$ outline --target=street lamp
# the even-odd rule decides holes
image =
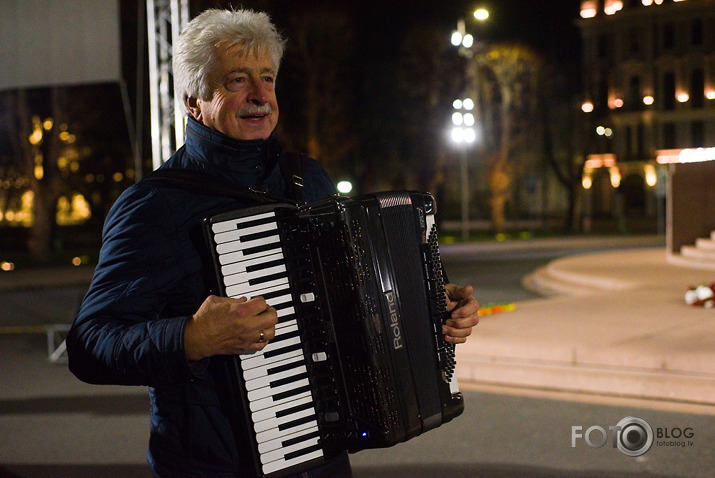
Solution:
[[[470,197],[469,184],[468,149],[477,141],[475,110],[475,100],[477,91],[476,64],[474,58],[475,52],[480,46],[475,44],[474,37],[466,32],[465,19],[459,19],[456,30],[452,32],[451,43],[459,49],[459,53],[467,59],[467,68],[466,75],[470,90],[469,97],[462,99],[458,99],[453,102],[451,141],[461,148],[460,160],[461,192],[461,231],[463,240],[469,240],[469,201]],[[474,18],[479,21],[484,21],[490,16],[486,9],[480,9],[473,12]]]
[[[474,101],[470,98],[456,99],[453,104],[451,140],[461,148],[460,163],[460,176],[461,182],[460,186],[461,196],[461,231],[463,240],[468,240],[469,236],[469,182],[468,153],[466,149],[476,141],[475,116],[472,112],[474,108]]]

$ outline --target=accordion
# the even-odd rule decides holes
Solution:
[[[298,473],[322,464],[340,452],[392,446],[433,429],[462,413],[464,405],[454,372],[454,345],[443,340],[442,325],[447,315],[443,278],[434,219],[435,201],[428,193],[395,191],[350,198],[336,196],[301,208],[285,204],[262,205],[205,219],[205,232],[211,247],[220,293],[226,297],[261,296],[279,312],[275,338],[260,352],[228,358],[228,372],[238,417],[233,425],[239,447],[253,459],[254,476],[277,477]]]

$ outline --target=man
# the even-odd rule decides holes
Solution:
[[[167,477],[241,477],[248,457],[239,456],[225,403],[225,379],[220,356],[260,351],[274,338],[277,314],[262,298],[226,298],[210,295],[201,252],[205,247],[199,230],[202,219],[221,212],[247,206],[234,198],[193,193],[153,181],[142,181],[123,192],[106,218],[100,257],[92,283],[67,339],[70,369],[77,377],[90,383],[148,385],[151,399],[151,430],[148,459],[156,475]],[[179,38],[174,57],[175,94],[180,96],[189,115],[186,142],[163,166],[201,172],[236,187],[259,187],[276,196],[286,196],[289,190],[278,165],[284,154],[273,134],[279,115],[274,86],[285,43],[265,14],[248,11],[207,10],[189,23]],[[462,344],[479,318],[471,287],[461,288],[450,284],[447,288],[452,317],[442,330],[448,341]],[[315,160],[306,159],[302,171],[305,201],[312,202],[336,193],[332,181]],[[346,454],[311,472],[310,476],[351,476]]]

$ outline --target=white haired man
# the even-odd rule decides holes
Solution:
[[[216,213],[247,206],[236,198],[201,194],[153,181],[142,181],[123,192],[106,218],[99,261],[89,290],[67,338],[70,370],[80,379],[90,383],[150,386],[151,420],[148,459],[156,475],[164,477],[245,477],[249,460],[237,447],[226,386],[225,356],[261,351],[274,336],[278,313],[261,298],[228,298],[211,295],[202,254],[201,221]],[[266,14],[249,11],[207,10],[190,22],[182,32],[174,53],[175,94],[181,97],[188,116],[186,143],[160,169],[178,168],[204,175],[240,188],[258,187],[275,196],[289,196],[290,187],[281,171],[285,154],[273,133],[279,115],[274,85],[285,43]],[[447,288],[452,316],[443,330],[448,342],[463,343],[478,320],[478,305],[469,286],[462,288],[450,284]],[[335,193],[335,186],[318,162],[305,157],[302,167],[304,201],[313,202]],[[350,465],[345,453],[303,476],[350,477]]]

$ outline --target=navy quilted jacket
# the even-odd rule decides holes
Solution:
[[[142,181],[126,190],[115,203],[105,220],[100,257],[91,285],[67,338],[70,370],[80,379],[89,383],[149,386],[151,413],[149,461],[160,476],[183,477],[240,477],[245,458],[238,456],[233,435],[225,413],[221,359],[215,358],[189,364],[184,353],[183,334],[186,323],[209,293],[207,266],[202,260],[206,248],[200,227],[202,220],[213,214],[247,206],[234,199],[190,193],[151,181]],[[201,170],[243,188],[262,183],[271,195],[285,195],[286,186],[276,162],[283,151],[273,136],[267,140],[236,141],[189,118],[186,144],[161,167]],[[334,194],[336,189],[327,174],[315,160],[308,160],[303,169],[305,201],[312,202]]]

